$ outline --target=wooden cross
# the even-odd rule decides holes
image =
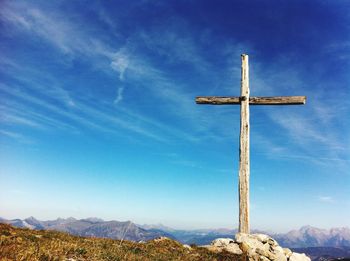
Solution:
[[[249,105],[294,105],[305,104],[306,100],[306,96],[296,96],[262,97],[250,97],[249,84],[249,76],[248,55],[242,53],[241,57],[242,61],[241,74],[241,95],[238,97],[218,97],[212,96],[196,97],[196,104],[226,105],[240,104],[241,111],[240,126],[240,136],[239,159],[239,232],[244,233],[250,233],[249,218],[249,181],[250,171],[249,148],[249,135],[250,131],[249,120]]]

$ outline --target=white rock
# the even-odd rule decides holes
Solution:
[[[273,246],[272,248],[274,253],[277,254],[284,254],[284,251],[282,247],[278,246]]]
[[[254,252],[256,248],[264,249],[264,244],[261,242],[253,235],[246,234],[242,233],[238,233],[237,235],[236,233],[236,242],[239,243],[244,243],[248,245],[250,249],[252,249]]]
[[[186,244],[184,244],[183,247],[188,249],[191,250],[192,248],[192,247]]]
[[[292,255],[292,251],[288,248],[283,248],[283,251],[286,257],[288,258]]]
[[[234,240],[230,238],[218,238],[211,242],[211,245],[205,247],[212,251],[216,251],[220,252],[224,250],[236,254],[246,254],[249,261],[266,261],[270,260],[277,261],[311,261],[311,259],[304,254],[293,253],[290,249],[279,246],[277,242],[272,238],[266,235],[262,234],[253,234],[237,233]]]
[[[274,260],[279,261],[287,261],[287,258],[285,254],[284,255],[284,251],[283,248],[278,245],[271,245],[271,247],[272,251],[271,251],[274,255],[275,256]]]
[[[295,253],[291,253],[293,254],[289,257],[289,261],[311,261],[311,259],[304,254]]]
[[[160,242],[164,241],[171,240],[170,238],[162,236],[159,237],[154,239],[155,242]]]
[[[258,256],[263,256],[269,259],[269,260],[271,259],[275,259],[276,256],[267,249],[266,251],[266,249],[256,248],[255,250],[255,254],[260,255]]]
[[[263,246],[263,249],[266,251],[270,251],[271,250],[271,246],[267,243],[266,242]]]
[[[282,253],[279,253],[278,255],[277,253],[274,260],[277,261],[287,261],[287,257]]]
[[[224,248],[225,250],[234,254],[243,254],[243,253],[238,244],[234,243],[229,244],[227,247]]]
[[[234,240],[230,238],[218,238],[214,240],[211,243],[212,246],[220,247],[224,247],[232,243],[234,243]]]
[[[267,240],[271,238],[267,235],[263,234],[255,234],[251,235],[253,236],[263,243],[265,243],[269,241]]]
[[[272,238],[270,238],[267,240],[267,244],[268,243],[272,246],[278,246],[279,245],[277,241]]]
[[[218,251],[226,250],[227,251],[236,254],[241,254],[243,253],[239,247],[239,246],[233,239],[227,238],[220,238],[213,240],[209,249],[212,249]]]

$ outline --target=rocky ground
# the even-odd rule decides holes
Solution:
[[[235,235],[235,239],[225,238],[219,238],[213,241],[210,245],[204,246],[208,249],[215,252],[226,251],[238,255],[247,256],[249,261],[267,261],[271,260],[282,261],[311,261],[311,259],[304,254],[297,253],[293,253],[290,249],[286,248],[282,248],[274,239],[266,235],[262,234],[249,234],[239,233]]]

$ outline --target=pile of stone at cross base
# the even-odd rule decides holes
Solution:
[[[207,248],[212,251],[219,252],[225,250],[232,253],[240,255],[241,254],[247,256],[249,261],[267,261],[271,260],[280,261],[311,261],[311,259],[304,254],[294,253],[288,248],[283,248],[272,238],[267,235],[261,234],[249,234],[239,233],[235,235],[235,240],[228,238],[219,238],[212,241],[210,245],[202,246]]]

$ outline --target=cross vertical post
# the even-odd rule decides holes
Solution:
[[[241,74],[241,100],[240,111],[241,115],[240,122],[240,136],[239,159],[239,232],[244,233],[249,233],[250,228],[249,225],[249,180],[250,172],[249,149],[249,137],[250,133],[249,118],[249,97],[250,93],[249,88],[249,74],[248,55],[242,53],[241,57],[242,61]]]

